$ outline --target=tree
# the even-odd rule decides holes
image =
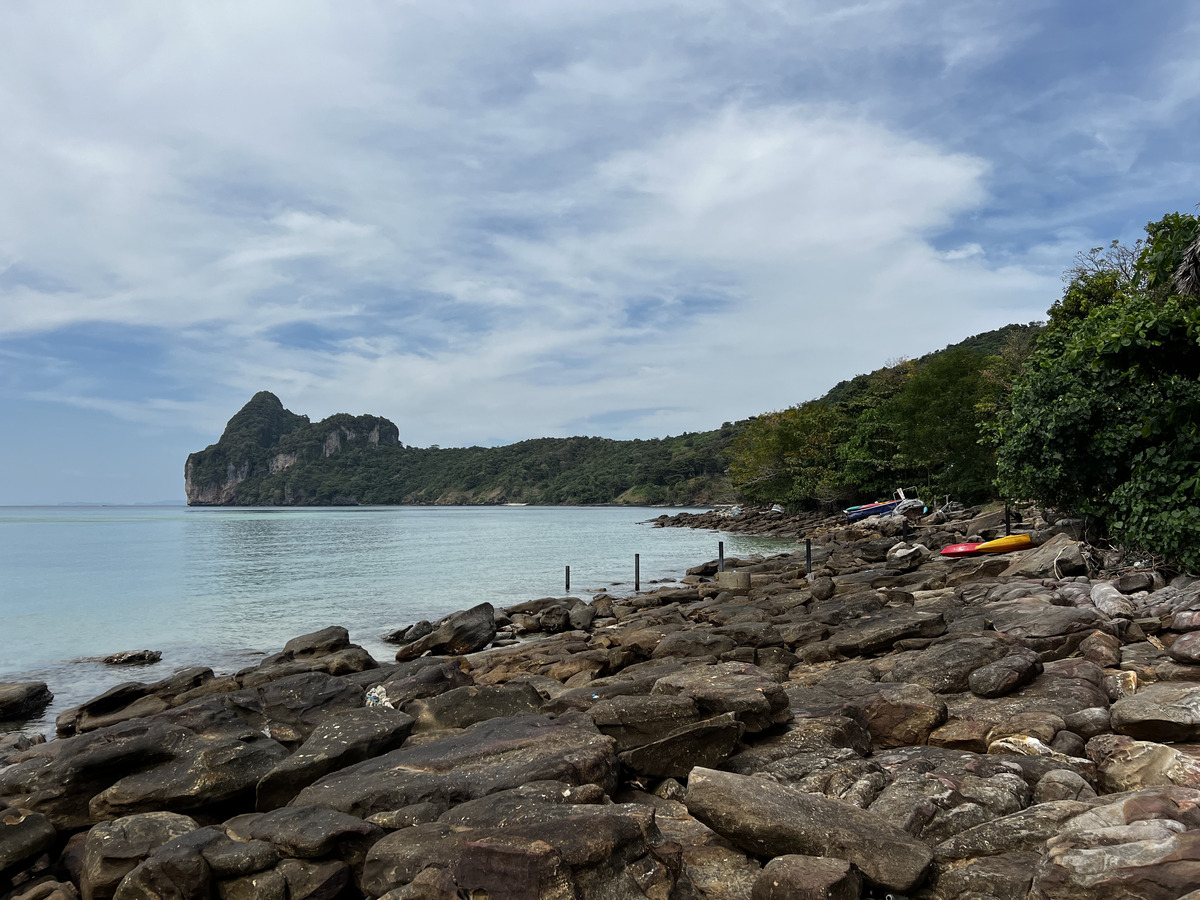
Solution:
[[[842,423],[840,415],[832,406],[817,401],[767,414],[751,421],[735,441],[730,451],[730,473],[733,484],[751,502],[771,503],[775,502],[811,507],[819,503],[832,501],[837,495],[837,458],[838,436]]]

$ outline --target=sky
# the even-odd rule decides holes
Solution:
[[[1200,3],[1195,0],[790,0],[572,0],[559,0],[76,2],[13,0],[0,11],[0,505],[182,500],[185,456],[216,441],[226,421],[259,389],[315,420],[339,412],[388,416],[410,446],[496,445],[541,436],[653,437],[702,430],[818,397],[841,380],[1006,324],[1044,319],[1078,250],[1139,237],[1146,222],[1200,202]]]

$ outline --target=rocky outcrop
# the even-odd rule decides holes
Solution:
[[[953,519],[929,523],[917,551],[884,521],[823,531],[810,574],[804,552],[725,562],[739,579],[718,579],[715,563],[699,565],[687,583],[629,597],[540,598],[497,611],[491,604],[397,630],[401,662],[380,665],[336,625],[296,638],[256,666],[229,675],[191,668],[154,682],[125,682],[59,717],[60,739],[41,743],[19,734],[0,743],[0,893],[16,898],[404,898],[506,897],[647,900],[907,896],[933,899],[1186,897],[1200,870],[1200,755],[1197,751],[1200,669],[1179,642],[1200,631],[1200,590],[1187,579],[1064,577],[1033,550],[992,561],[944,560],[934,551],[962,537]],[[1002,573],[1025,559],[1045,569],[1039,577]],[[995,528],[995,516],[963,514],[962,527]]]

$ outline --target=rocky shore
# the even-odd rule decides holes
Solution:
[[[1200,898],[1200,618],[1200,581],[1141,570],[1108,575],[1089,568],[1095,557],[1064,528],[1043,529],[1041,545],[1021,552],[952,560],[937,554],[946,545],[1002,533],[1002,514],[953,509],[909,524],[882,518],[847,526],[786,519],[771,526],[813,539],[812,573],[803,553],[699,565],[680,584],[627,598],[543,598],[500,610],[484,603],[434,623],[414,623],[387,636],[398,645],[395,661],[378,662],[336,625],[295,639],[257,665],[227,676],[194,667],[155,682],[127,682],[59,716],[56,739],[0,734],[0,898],[40,899],[287,898],[678,900],[893,897],[983,900],[990,898]],[[0,685],[0,719],[36,714],[50,700],[47,685]]]

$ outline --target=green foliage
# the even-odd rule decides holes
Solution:
[[[1084,514],[1125,544],[1152,550],[1193,568],[1200,568],[1200,310],[1193,299],[1170,295],[1171,265],[1177,265],[1198,230],[1195,217],[1173,214],[1146,227],[1149,237],[1137,263],[1143,282],[1126,284],[1103,302],[1081,306],[1056,320],[1040,340],[1036,354],[1014,387],[1010,409],[998,419],[998,483],[1004,494],[1040,500],[1066,512]],[[1106,273],[1100,272],[1088,285],[1072,284],[1086,290]]]
[[[837,475],[837,435],[842,424],[840,415],[834,407],[817,401],[761,416],[749,423],[736,440],[731,451],[730,477],[747,500],[764,503],[782,502],[792,506],[809,507],[822,500],[829,501],[836,495]]]

